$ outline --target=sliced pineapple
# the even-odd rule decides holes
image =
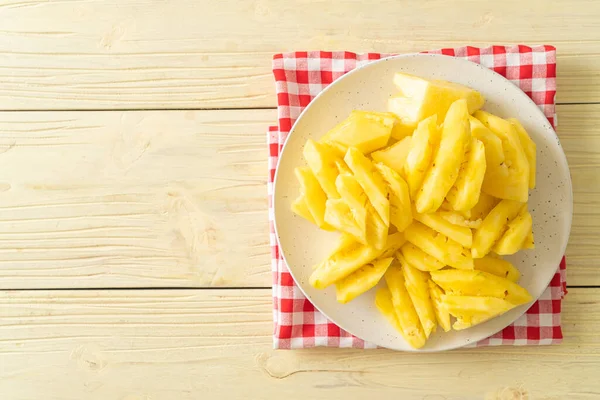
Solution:
[[[472,209],[479,200],[482,185],[485,173],[486,167],[485,151],[483,143],[475,138],[471,138],[471,142],[460,169],[455,183],[448,193],[446,197],[455,211],[467,211]]]
[[[419,222],[414,222],[404,232],[406,240],[438,260],[447,265],[460,269],[474,269],[473,262],[470,251],[462,246],[457,242],[444,235],[437,232]]]
[[[326,203],[326,208],[324,218],[327,223],[342,233],[346,233],[354,237],[359,242],[363,244],[367,244],[366,233],[366,215],[361,215],[357,213],[354,213],[347,203],[340,199],[328,199]]]
[[[341,122],[320,139],[321,142],[340,145],[345,148],[354,147],[364,154],[368,154],[386,146],[389,140],[392,129],[397,120],[394,115],[383,116],[379,113],[372,113],[354,110],[347,119]]]
[[[472,254],[473,258],[481,258],[488,254],[496,242],[504,233],[508,227],[508,223],[514,219],[524,205],[524,203],[510,200],[503,200],[495,206],[485,218],[480,228],[476,230],[473,239]]]
[[[505,313],[516,306],[516,305],[500,298],[490,297],[460,296],[445,294],[441,296],[442,307],[458,320],[453,325],[454,330],[462,330],[473,326]]]
[[[389,258],[379,259],[365,265],[345,278],[336,283],[336,297],[338,302],[345,304],[376,286],[377,284],[383,276],[393,260],[390,256]]]
[[[389,192],[390,214],[390,223],[396,227],[399,232],[404,231],[412,222],[413,218],[408,185],[394,170],[381,163],[377,163],[374,165],[388,186]]]
[[[426,253],[411,243],[407,243],[402,246],[400,251],[404,259],[413,267],[425,272],[433,271],[442,269],[445,265],[444,263]]]
[[[508,228],[501,238],[496,243],[493,248],[494,252],[499,255],[508,255],[513,254],[520,250],[528,235],[531,234],[532,228],[532,218],[525,205],[519,212],[519,213],[513,220],[508,223]]]
[[[445,118],[439,147],[435,153],[430,169],[426,172],[422,187],[416,197],[416,208],[419,213],[428,213],[436,211],[441,205],[449,191],[457,179],[460,167],[471,139],[468,108],[466,100],[458,100],[450,106]]]
[[[535,188],[536,182],[536,145],[530,137],[530,136],[520,122],[515,118],[509,118],[508,121],[512,124],[516,131],[519,137],[520,142],[524,150],[527,159],[529,164],[529,188],[531,189]]]
[[[410,148],[405,163],[405,173],[410,190],[411,198],[415,197],[423,182],[425,175],[429,169],[435,152],[439,144],[441,133],[437,123],[437,116],[434,115],[420,122],[415,130],[410,144]]]
[[[444,219],[453,225],[474,229],[476,229],[480,227],[482,223],[482,219],[473,220],[465,218],[460,212],[452,211],[438,211],[437,213]]]
[[[534,238],[533,232],[530,232],[527,236],[522,244],[521,248],[524,249],[535,249]]]
[[[442,301],[442,296],[444,293],[442,289],[430,279],[428,279],[429,290],[438,324],[440,325],[445,332],[449,332],[451,329],[451,322],[450,315],[447,309],[443,306]]]
[[[367,224],[368,214],[367,210],[369,205],[368,197],[354,176],[344,173],[337,176],[335,184],[336,188],[342,199],[348,206],[361,232],[364,232],[356,238],[363,244],[369,244],[369,239],[367,235]]]
[[[390,220],[388,193],[387,185],[383,179],[375,169],[372,162],[368,159],[359,151],[355,148],[350,147],[344,158],[344,160],[354,174],[356,179],[365,192],[371,203],[386,226],[389,226]]]
[[[430,272],[432,280],[441,287],[442,287],[447,294],[452,294],[464,296],[487,296],[500,298],[517,305],[523,304],[532,300],[531,295],[522,287],[516,283],[509,280],[483,271],[473,270],[466,270],[448,269],[446,270],[434,271]]]
[[[318,226],[323,229],[329,230],[333,229],[330,225],[326,223],[324,217],[327,197],[316,178],[310,169],[306,167],[295,168],[295,174],[301,186],[300,190],[305,200],[305,204],[317,225]]]
[[[330,149],[327,145],[313,141],[312,139],[308,139],[304,147],[303,154],[306,161],[324,191],[329,198],[338,198],[340,197],[335,186],[335,180],[339,172],[335,162],[339,159],[336,155],[334,151]]]
[[[425,225],[438,232],[454,240],[466,248],[471,248],[472,244],[472,233],[471,229],[466,227],[452,224],[438,213],[424,214],[415,213],[414,218]]]
[[[520,277],[520,273],[516,267],[511,263],[498,257],[494,257],[489,255],[478,259],[474,259],[474,264],[475,270],[483,271],[509,280],[516,283]]]
[[[405,174],[404,167],[410,148],[412,137],[409,136],[386,148],[370,153],[374,161],[382,163],[391,168],[406,179]]]
[[[494,168],[504,163],[505,159],[504,151],[502,145],[502,140],[488,129],[483,123],[471,115],[469,118],[472,136],[478,139],[484,144],[485,152],[486,164],[492,168]]]
[[[435,332],[437,326],[435,313],[431,299],[428,284],[428,274],[413,267],[400,255],[397,255],[401,265],[405,280],[405,285],[417,313],[426,338],[429,338],[431,334]]]
[[[501,200],[494,198],[494,197],[482,192],[480,195],[479,200],[471,210],[470,220],[474,220],[481,219],[481,220],[485,219],[490,212]]]
[[[315,220],[307,207],[304,195],[299,195],[293,203],[292,202],[291,208],[294,213],[312,223],[316,224]]]

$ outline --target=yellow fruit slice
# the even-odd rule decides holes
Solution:
[[[482,187],[483,191],[497,198],[506,199],[524,202],[528,201],[528,192],[530,176],[529,162],[528,161],[515,128],[511,123],[503,119],[483,111],[478,111],[473,115],[497,136],[501,139],[503,149],[505,156],[505,160],[503,164],[496,166],[491,166],[486,171],[486,175]]]
[[[486,168],[485,149],[482,142],[472,137],[470,145],[459,171],[457,180],[446,196],[454,210],[463,211],[471,210],[479,200],[481,188],[485,173]]]
[[[492,168],[494,168],[504,163],[505,157],[501,139],[490,131],[483,123],[471,115],[469,118],[472,136],[481,141],[484,145],[485,150],[486,164]]]
[[[428,213],[436,211],[440,206],[457,179],[460,167],[471,139],[468,108],[465,100],[458,100],[450,106],[445,118],[439,148],[433,158],[433,162],[426,174],[421,188],[416,197],[416,208],[419,213]]]
[[[405,174],[404,167],[410,148],[412,137],[409,136],[386,148],[370,153],[374,161],[382,163],[391,168],[404,178],[405,178]]]
[[[395,232],[395,233],[388,235],[383,252],[381,253],[380,258],[385,258],[392,257],[406,242],[406,240],[403,233],[399,232]]]
[[[473,262],[470,251],[462,246],[460,244],[444,235],[437,232],[419,222],[414,222],[404,232],[406,240],[422,250],[426,253],[447,265],[460,269],[474,269]]]
[[[450,331],[451,327],[451,322],[450,315],[446,308],[442,305],[442,295],[444,294],[441,288],[430,279],[428,279],[429,290],[435,313],[438,324],[442,327],[442,329],[446,332]]]
[[[415,219],[434,230],[450,238],[466,248],[471,248],[472,244],[472,230],[464,226],[454,225],[437,213],[423,214],[416,213],[414,216]]]
[[[335,143],[346,147],[356,147],[361,153],[368,154],[386,146],[389,140],[392,130],[397,119],[391,115],[385,117],[378,113],[372,113],[360,111],[353,111],[347,119],[341,122],[320,139],[321,142],[328,143]]]
[[[495,297],[503,299],[517,305],[523,304],[532,300],[531,295],[522,287],[516,283],[509,280],[483,271],[473,270],[463,270],[450,269],[430,272],[432,280],[441,287],[442,287],[447,294],[452,294],[464,296],[484,296]]]
[[[521,274],[515,266],[511,263],[498,257],[487,256],[479,259],[474,259],[475,270],[483,271],[509,280],[516,283],[519,279]]]
[[[415,197],[423,182],[425,175],[430,167],[433,157],[434,151],[439,145],[441,133],[437,123],[437,118],[435,115],[420,122],[415,130],[410,144],[410,148],[405,163],[405,173],[410,190],[411,198]]]
[[[483,221],[481,227],[475,231],[473,239],[472,254],[473,258],[481,258],[488,254],[496,242],[504,233],[508,227],[508,223],[514,219],[524,205],[524,203],[510,200],[503,200],[493,208]]]
[[[342,199],[348,206],[361,233],[357,238],[362,244],[370,244],[367,235],[367,223],[368,215],[367,211],[369,204],[368,197],[354,176],[344,173],[337,176],[335,184],[336,188]]]
[[[390,291],[387,286],[381,288],[377,290],[375,297],[375,303],[377,308],[380,312],[396,330],[404,336],[404,333],[396,315],[396,312],[392,300],[392,296]],[[423,335],[423,343],[425,339]],[[408,338],[404,339],[408,342]]]
[[[508,255],[513,254],[520,250],[527,237],[532,232],[532,217],[528,211],[527,207],[523,207],[515,218],[508,223],[508,228],[501,238],[496,243],[493,248],[495,253],[499,255]]]
[[[522,249],[533,249],[535,248],[533,232],[530,232],[525,239],[522,245]]]
[[[318,227],[325,229],[332,230],[331,226],[325,222],[324,216],[327,197],[316,178],[310,169],[306,167],[295,168],[295,174],[301,186],[300,190],[302,195],[304,196],[306,206]]]
[[[536,182],[536,145],[520,122],[515,118],[509,118],[508,121],[512,124],[516,131],[519,137],[522,146],[529,164],[529,188],[531,189],[535,188]]]
[[[371,203],[386,226],[389,226],[390,220],[388,193],[387,185],[383,179],[375,169],[371,161],[365,157],[362,153],[355,148],[350,147],[344,158],[344,160],[354,174],[356,179],[365,192]]]
[[[292,211],[297,215],[314,224],[316,224],[315,220],[309,210],[303,195],[302,194],[296,198],[292,204]]]
[[[435,331],[437,326],[435,313],[429,292],[428,279],[428,274],[413,267],[399,254],[398,259],[401,265],[405,280],[405,285],[417,313],[426,337],[427,339]]]
[[[489,213],[500,201],[500,200],[493,197],[487,194],[482,192],[480,195],[479,200],[471,210],[471,214],[470,219],[473,220],[479,219],[483,220]]]
[[[429,255],[411,243],[407,243],[402,246],[400,251],[405,260],[412,266],[422,271],[426,272],[438,270],[444,268],[445,264],[437,259]]]
[[[339,303],[345,304],[376,286],[377,284],[383,276],[393,260],[390,256],[389,258],[379,259],[367,264],[345,278],[336,283],[336,298]]]
[[[304,147],[303,152],[304,158],[324,191],[329,198],[340,198],[335,186],[335,180],[339,172],[336,163],[338,159],[334,151],[330,149],[327,145],[313,141],[312,139],[308,139]]]
[[[493,297],[458,296],[445,294],[441,296],[442,303],[442,307],[458,320],[453,325],[454,330],[462,330],[486,321],[502,314],[517,306],[505,300]]]
[[[398,265],[392,264],[388,269],[384,275],[392,300],[393,305],[397,319],[401,328],[400,332],[408,343],[415,348],[419,348],[423,347],[426,341],[426,337],[421,325],[419,318],[405,285],[405,281],[403,273],[401,269]]]
[[[365,227],[366,225],[366,215],[358,215],[349,207],[347,203],[340,199],[328,199],[326,203],[326,208],[324,218],[327,223],[339,231],[353,236],[356,240],[363,244],[367,244]]]
[[[377,163],[374,165],[388,186],[389,192],[390,214],[390,223],[396,227],[399,232],[404,231],[412,222],[413,218],[412,207],[407,183],[400,176],[397,172],[382,163]]]

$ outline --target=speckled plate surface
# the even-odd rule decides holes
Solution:
[[[297,284],[314,305],[332,321],[355,336],[384,347],[400,350],[413,350],[376,310],[374,303],[374,289],[346,305],[338,304],[335,299],[335,287],[323,291],[312,288],[308,283],[313,266],[325,257],[335,244],[338,234],[324,232],[290,212],[290,204],[299,194],[299,186],[293,172],[295,167],[303,165],[302,149],[307,138],[318,139],[354,109],[385,111],[387,99],[397,91],[392,82],[394,72],[400,71],[428,78],[442,79],[467,85],[481,92],[487,100],[484,109],[505,118],[516,117],[521,121],[537,145],[537,187],[530,194],[530,211],[533,217],[536,246],[535,250],[522,251],[510,258],[522,273],[521,284],[537,299],[548,285],[558,266],[567,244],[572,218],[572,194],[570,174],[565,156],[555,132],[541,111],[526,94],[503,77],[475,63],[447,56],[413,54],[388,58],[368,64],[347,74],[333,83],[309,104],[291,130],[280,159],[275,180],[274,204],[276,229],[283,255]],[[437,332],[420,351],[439,351],[461,347],[492,335],[512,323],[528,309],[528,303],[488,322],[463,331]]]

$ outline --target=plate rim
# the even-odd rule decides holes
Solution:
[[[567,204],[568,208],[567,212],[568,220],[566,235],[566,239],[561,247],[561,253],[564,258],[571,232],[573,216],[573,196],[572,177],[564,149],[554,128],[538,105],[518,86],[502,75],[491,69],[475,62],[461,58],[441,54],[421,53],[406,53],[382,58],[378,60],[373,60],[353,69],[336,79],[324,89],[319,92],[301,112],[292,126],[279,153],[273,183],[273,223],[277,244],[280,249],[279,253],[285,263],[289,266],[286,256],[280,241],[277,214],[277,202],[275,201],[279,179],[280,165],[291,136],[295,131],[299,122],[321,96],[348,77],[368,67],[395,59],[416,57],[417,58],[450,58],[459,63],[470,64],[485,71],[484,73],[489,73],[498,77],[506,83],[516,87],[520,96],[532,106],[537,114],[542,116],[544,120],[548,122],[548,127],[553,134],[560,151],[558,159],[560,168],[566,170],[568,179],[566,183],[568,188]],[[389,347],[384,348],[400,352],[429,353],[441,352],[459,349],[471,345],[494,335],[512,324],[524,314],[539,299],[546,289],[530,302],[517,307],[519,312],[513,320],[506,325],[481,338],[476,338],[470,342],[438,349],[429,349],[425,348],[417,349],[410,347],[404,349]],[[337,322],[321,309],[306,292],[299,283],[291,268],[287,267],[288,271],[292,277],[295,284],[305,297],[327,320],[360,340],[365,340]],[[548,287],[556,273],[555,271],[546,281],[544,287]],[[399,332],[398,336],[405,340]],[[384,347],[374,343],[378,347]]]

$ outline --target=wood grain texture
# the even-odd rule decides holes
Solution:
[[[600,98],[600,33],[596,26],[600,16],[600,3],[593,0],[572,0],[567,3],[559,0],[509,0],[497,3],[467,0],[454,0],[451,5],[442,0],[416,2],[407,0],[381,0],[370,2],[347,0],[332,2],[321,0],[282,1],[278,0],[166,1],[134,0],[94,1],[84,0],[40,1],[9,0],[0,4],[0,81],[0,109],[110,109],[270,107],[276,105],[270,66],[272,53],[293,50],[338,50],[404,53],[467,44],[478,46],[493,44],[555,44],[558,50],[558,101],[563,102],[599,102]]]
[[[0,288],[67,288],[212,286],[265,287],[271,284],[266,192],[266,127],[275,120],[275,110],[116,112],[3,112],[0,124],[0,191]],[[570,105],[558,107],[560,137],[570,163],[575,195],[575,213],[568,253],[568,281],[570,285],[600,285],[596,267],[600,254],[600,213],[597,206],[600,197],[600,105]]]
[[[0,238],[0,288],[191,286],[267,286],[270,281],[266,186],[267,170],[266,127],[275,117],[274,110],[260,110],[252,112],[223,111],[215,112],[174,111],[170,112],[52,112],[2,113],[0,125]]]
[[[442,354],[415,354],[378,350],[315,349],[303,351],[275,351],[271,349],[272,316],[270,290],[256,290],[98,291],[9,292],[0,293],[0,390],[3,399],[17,400],[46,399],[76,400],[87,399],[167,400],[264,398],[307,399],[364,399],[376,393],[378,398],[463,400],[506,399],[512,390],[527,393],[530,399],[593,399],[600,396],[600,384],[595,366],[600,363],[600,298],[598,289],[573,289],[564,302],[563,322],[566,340],[559,346],[485,348],[455,351]],[[502,392],[506,397],[494,396]]]

